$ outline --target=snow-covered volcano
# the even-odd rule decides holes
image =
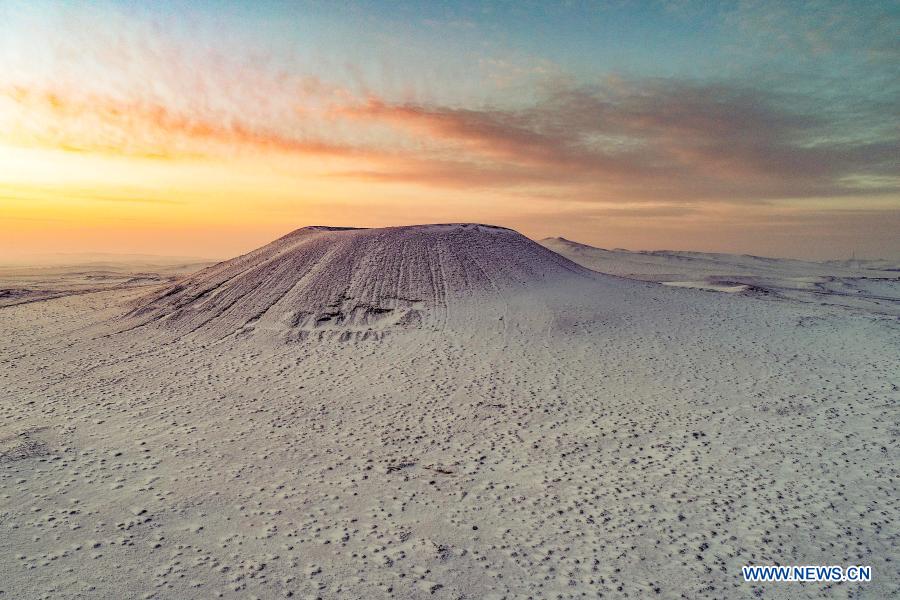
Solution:
[[[449,224],[365,229],[314,226],[299,229],[257,250],[206,269],[151,298],[133,311],[132,316],[162,325],[181,334],[200,330],[220,336],[259,328],[292,332],[328,331],[374,333],[392,327],[416,327],[433,312],[446,311],[452,304],[477,299],[502,297],[518,290],[559,283],[567,278],[593,278],[597,275],[510,229],[476,224]]]
[[[173,283],[156,283],[153,297],[131,284],[61,296],[53,283],[25,302],[0,308],[0,598],[366,598],[392,600],[483,598],[741,598],[764,592],[767,598],[896,597],[897,481],[897,362],[900,321],[884,314],[753,292],[729,295],[589,272],[510,230],[471,224],[365,230],[303,228],[263,248]],[[849,586],[749,586],[739,576],[745,564],[827,564],[872,565],[873,581]],[[632,275],[688,264],[729,264],[632,253],[603,253],[604,261]]]

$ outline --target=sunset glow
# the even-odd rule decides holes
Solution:
[[[807,257],[900,256],[900,195],[896,13],[888,4],[800,6],[751,2],[710,9],[699,3],[574,4],[361,3],[343,7],[330,3],[83,3],[3,2],[0,88],[0,257],[15,258],[54,252],[132,252],[222,258],[243,252],[290,230],[309,224],[370,226],[453,221],[482,221],[513,227],[532,237],[559,235],[605,247],[685,249]]]

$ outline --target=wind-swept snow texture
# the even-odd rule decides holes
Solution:
[[[487,296],[498,297],[529,286],[574,278],[595,276],[588,270],[556,254],[511,229],[474,224],[451,224],[367,229],[304,227],[248,254],[214,265],[157,295],[131,314],[151,322],[157,322],[181,334],[199,331],[219,337],[236,332],[247,333],[255,329],[277,330],[300,336],[310,332],[373,335],[393,327],[415,327],[446,312],[452,304]]]

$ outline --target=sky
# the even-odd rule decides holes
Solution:
[[[0,260],[58,253],[113,252],[226,258],[248,251],[298,227],[315,224],[369,227],[440,222],[485,222],[514,228],[533,238],[559,236],[606,248],[697,250],[820,259],[859,257],[900,259],[900,2],[768,1],[701,2],[697,1],[294,2],[262,1],[55,2],[0,0]]]

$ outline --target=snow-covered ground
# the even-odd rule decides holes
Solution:
[[[509,230],[472,224],[371,230],[302,229],[248,255],[206,269],[176,283],[125,286],[0,307],[0,598],[657,598],[888,598],[898,594],[897,380],[900,334],[897,319],[882,312],[747,293],[715,293],[599,274],[576,264]],[[744,584],[741,565],[774,564],[873,565],[873,582],[866,584]]]
[[[0,307],[78,294],[90,293],[117,288],[149,286],[172,282],[211,263],[198,259],[174,259],[141,256],[113,259],[99,260],[94,256],[85,261],[79,257],[63,257],[56,257],[54,262],[35,265],[0,264]]]
[[[817,262],[743,255],[674,251],[638,251],[601,249],[557,237],[540,240],[542,245],[592,270],[634,279],[659,282],[669,286],[702,289],[711,291],[765,295],[775,300],[786,299],[793,301],[840,306],[850,309],[900,316],[900,264],[884,260],[856,260]]]

